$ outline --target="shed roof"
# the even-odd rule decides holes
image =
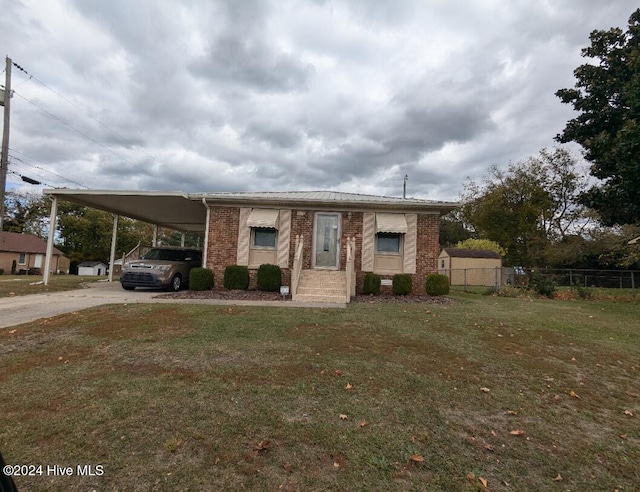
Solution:
[[[31,234],[8,232],[2,232],[0,235],[0,251],[4,252],[46,254],[47,242],[40,238]],[[58,249],[54,247],[53,252],[54,255],[64,255],[64,253]]]
[[[490,250],[483,250],[467,248],[445,248],[444,251],[451,257],[478,258],[502,259],[498,253]]]

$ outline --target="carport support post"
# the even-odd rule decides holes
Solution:
[[[117,239],[117,232],[119,219],[119,215],[115,214],[114,213],[113,229],[112,233],[111,248],[110,257],[109,270],[108,281],[111,282],[113,281],[113,274],[115,258],[115,254]]]
[[[153,224],[153,231],[152,246],[155,247],[157,246],[158,226],[156,224]]]
[[[185,245],[185,234],[183,231],[181,234],[181,247],[184,247]]]
[[[49,231],[47,244],[45,262],[45,267],[44,271],[43,280],[44,285],[48,285],[50,274],[51,262],[53,250],[53,245],[55,234],[57,218],[57,197],[52,197]]]

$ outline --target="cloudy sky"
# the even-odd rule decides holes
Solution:
[[[573,70],[585,60],[579,56],[592,30],[626,26],[634,4],[626,0],[350,0],[4,0],[0,26],[0,46],[22,70],[13,66],[9,187],[23,186],[20,174],[42,181],[49,187],[149,190],[179,190],[188,192],[326,190],[401,196],[404,174],[409,176],[407,195],[440,200],[457,200],[467,177],[479,179],[492,164],[504,167],[555,145],[553,138],[575,114],[553,94],[557,89],[574,86]]]

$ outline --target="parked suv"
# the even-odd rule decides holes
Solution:
[[[192,268],[201,266],[202,256],[199,250],[191,249],[162,247],[149,250],[140,260],[131,261],[125,264],[120,279],[121,285],[126,290],[132,290],[136,287],[144,287],[163,288],[170,291],[178,291],[184,285],[188,285],[189,273]]]

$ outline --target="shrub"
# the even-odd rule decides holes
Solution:
[[[446,275],[440,274],[431,274],[426,277],[425,288],[427,294],[433,296],[439,296],[448,295],[450,290],[449,279]]]
[[[0,268],[0,275],[4,275],[4,269]]]
[[[532,274],[529,283],[529,288],[541,296],[552,298],[556,290],[556,286],[554,281],[550,277],[537,274]]]
[[[256,283],[257,289],[263,291],[279,291],[282,284],[282,273],[279,266],[271,264],[262,264],[257,271]]]
[[[411,275],[407,274],[397,274],[393,276],[392,285],[392,290],[395,295],[406,295],[412,292],[412,279]]]
[[[366,273],[364,278],[363,293],[368,294],[379,295],[381,290],[381,276],[374,273]]]
[[[230,265],[225,268],[223,284],[226,289],[235,290],[248,290],[250,279],[248,267],[239,265]]]
[[[11,270],[11,274],[14,275],[16,274],[17,264],[15,259],[13,260],[12,261]]]
[[[592,289],[579,285],[577,285],[572,288],[575,292],[577,296],[584,300],[586,300],[591,299],[592,295],[593,294]]]
[[[189,277],[189,289],[193,291],[200,291],[209,290],[213,288],[214,284],[214,275],[212,269],[198,267],[190,270]]]

